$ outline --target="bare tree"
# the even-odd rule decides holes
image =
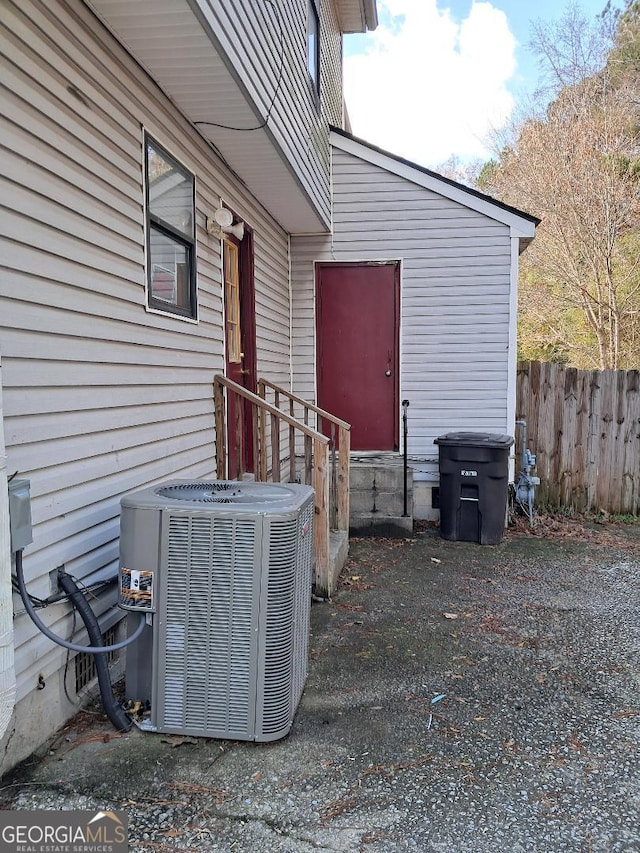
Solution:
[[[478,184],[479,177],[485,165],[483,161],[477,158],[470,161],[464,161],[454,154],[445,161],[439,164],[435,167],[435,171],[439,174],[449,179],[470,187],[476,187]]]
[[[547,296],[565,316],[577,310],[597,341],[597,364],[602,369],[620,367],[621,338],[640,299],[638,258],[629,248],[640,219],[640,185],[637,172],[637,141],[633,95],[624,86],[609,90],[606,75],[598,75],[564,91],[551,106],[544,120],[532,119],[522,126],[515,146],[503,153],[499,170],[493,176],[499,195],[543,218],[537,237],[524,259],[524,267],[537,270],[537,278],[546,282]],[[556,324],[553,331],[569,352],[578,345],[584,350],[580,322]],[[568,338],[573,329],[576,340]]]
[[[547,30],[538,24],[534,43],[557,93],[550,105],[522,122],[509,140],[501,139],[499,160],[487,173],[490,192],[543,218],[536,239],[522,260],[520,336],[529,349],[585,367],[614,368],[640,363],[638,303],[640,299],[639,237],[640,229],[640,148],[638,136],[638,89],[635,75],[612,75],[606,63],[612,42],[610,31],[611,14],[606,12],[590,30],[578,9],[570,6],[558,25]]]
[[[531,23],[532,35],[529,46],[537,57],[540,72],[539,95],[547,99],[558,94],[562,89],[574,86],[597,73],[605,66],[608,55],[614,44],[617,20],[615,11],[608,2],[602,12],[593,20],[587,18],[578,4],[572,3],[565,8],[560,20],[553,22],[538,20]]]

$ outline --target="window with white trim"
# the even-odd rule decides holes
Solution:
[[[195,254],[195,177],[189,171],[149,136],[145,134],[146,239],[147,243],[147,303],[149,308],[192,319],[197,317]]]

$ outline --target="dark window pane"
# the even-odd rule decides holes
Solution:
[[[194,188],[193,177],[154,147],[153,143],[147,142],[149,210],[153,216],[180,232],[189,240],[194,240],[193,206],[193,192]]]
[[[176,240],[151,226],[150,230],[149,275],[150,296],[154,300],[159,300],[168,306],[175,306],[191,314],[190,261],[190,253],[189,249]]]

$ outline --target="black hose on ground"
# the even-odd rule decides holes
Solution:
[[[107,716],[118,731],[127,731],[132,727],[132,722],[119,705],[114,695],[108,667],[106,654],[94,654],[94,659],[103,708]],[[61,570],[58,575],[58,583],[78,612],[87,630],[92,646],[104,646],[101,630],[96,616],[83,594],[71,576]]]

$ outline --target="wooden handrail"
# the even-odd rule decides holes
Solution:
[[[314,530],[316,589],[319,595],[330,596],[332,581],[330,557],[330,488],[329,439],[317,431],[267,402],[261,397],[223,376],[216,375],[213,384],[216,436],[215,438],[217,479],[225,479],[227,466],[227,402],[224,391],[246,401],[251,405],[254,476],[257,481],[267,481],[268,472],[266,419],[270,418],[271,479],[279,483],[281,474],[280,433],[280,423],[288,424],[290,437],[289,457],[295,457],[295,431],[299,431],[304,437],[305,461],[304,472],[305,482],[313,485],[315,497],[314,506]],[[236,453],[238,479],[242,480],[244,472],[242,463],[244,452],[243,406],[235,405],[235,421],[232,428]],[[295,478],[295,467],[290,467],[290,480]]]
[[[314,404],[294,394],[266,379],[260,378],[258,381],[258,387],[263,386],[268,387],[277,392],[283,394],[290,400],[319,415],[331,423],[346,430],[350,430],[351,424],[320,408]]]
[[[329,444],[329,438],[308,426],[302,424],[293,417],[289,416],[280,409],[270,404],[262,397],[249,391],[244,387],[221,375],[217,375],[214,380],[214,384],[217,383],[229,389],[263,409],[267,412],[276,416],[291,426],[298,429],[304,434],[325,444]]]
[[[274,392],[275,405],[279,408],[281,395],[288,399],[290,416],[294,416],[294,403],[303,408],[304,424],[308,425],[310,410],[317,415],[316,426],[321,418],[329,423],[331,436],[330,441],[330,518],[331,526],[339,530],[348,531],[349,527],[350,499],[349,470],[350,436],[350,424],[267,379],[262,378],[258,379],[258,392],[262,399],[266,398],[266,387]],[[338,458],[336,461],[336,427],[338,431]],[[293,454],[290,454],[290,468],[294,470]],[[290,446],[293,446],[293,434],[290,432]]]

